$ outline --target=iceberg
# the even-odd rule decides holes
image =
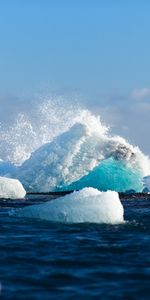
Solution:
[[[32,206],[17,210],[17,216],[27,218],[51,221],[53,222],[68,223],[96,223],[115,224],[119,224],[124,222],[124,210],[119,198],[118,193],[113,191],[101,192],[99,190],[92,188],[84,188],[84,189],[72,193],[61,198],[46,202],[47,203]]]
[[[22,183],[28,192],[44,192],[68,190],[72,189],[76,190],[91,186],[102,191],[113,190],[120,192],[125,192],[131,190],[138,192],[142,192],[144,187],[143,177],[150,174],[150,159],[142,153],[138,147],[134,146],[120,136],[112,135],[108,127],[101,122],[100,116],[95,116],[88,110],[75,103],[71,103],[69,98],[66,102],[64,97],[45,97],[39,104],[34,106],[33,111],[23,112],[19,112],[15,120],[6,127],[3,123],[0,128],[0,158],[4,160],[0,164],[0,176],[18,178]]]
[[[25,197],[26,193],[26,192],[20,181],[16,179],[6,178],[8,177],[1,177],[0,175],[0,198],[11,199],[21,199]]]
[[[117,136],[110,136],[99,126],[88,124],[77,123],[64,133],[61,134],[52,141],[42,146],[31,154],[30,158],[23,163],[18,169],[18,178],[24,185],[27,191],[43,192],[74,189],[77,190],[86,187],[93,187],[103,191],[112,190],[124,192],[127,190],[133,189],[137,192],[143,191],[143,176],[146,176],[149,172],[150,168],[150,164],[149,160],[138,148],[131,145],[122,138]]]

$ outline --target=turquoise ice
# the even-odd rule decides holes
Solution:
[[[126,165],[125,162],[119,161],[112,158],[110,158],[103,161],[102,161],[100,165],[96,167],[87,175],[67,186],[67,185],[62,186],[62,188],[57,190],[79,190],[85,187],[91,187],[96,188],[102,191],[113,190],[120,192],[124,192],[129,190],[133,190],[137,192],[138,192],[142,191],[143,187],[143,180],[141,175],[139,171],[130,167],[130,166]]]

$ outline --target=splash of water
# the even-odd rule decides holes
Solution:
[[[31,153],[40,147],[40,146],[53,140],[53,138],[66,131],[77,122],[92,124],[96,129],[106,133],[107,129],[105,126],[102,126],[99,118],[94,116],[86,109],[81,108],[78,103],[72,104],[67,101],[63,97],[59,96],[60,97],[55,97],[47,98],[42,101],[36,106],[33,107],[29,113],[25,112],[20,112],[13,123],[8,126],[0,123],[0,158],[5,161],[9,161],[16,165],[20,165],[30,157]]]

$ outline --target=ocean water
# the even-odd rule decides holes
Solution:
[[[0,232],[0,270],[1,292],[1,299],[110,299],[149,299],[150,293],[150,217],[150,198],[147,194],[147,198],[141,198],[135,197],[122,200],[125,214],[126,223],[118,225],[92,224],[87,223],[81,224],[66,224],[54,223],[47,221],[40,221],[33,219],[18,218],[14,215],[7,214],[12,208],[9,206],[18,207],[23,207],[25,203],[1,201],[0,216],[1,229]],[[33,199],[27,203],[33,203]],[[36,200],[36,196],[34,196],[34,201]]]
[[[0,291],[2,299],[63,299],[137,299],[150,299],[150,224],[149,220],[150,210],[150,196],[148,195],[142,198],[140,194],[122,200],[123,208],[116,192],[141,192],[149,189],[150,159],[136,146],[131,144],[123,138],[112,134],[108,127],[103,124],[99,116],[95,116],[88,110],[65,100],[61,97],[49,99],[45,99],[29,111],[19,113],[14,120],[0,125],[0,176],[10,177],[14,179],[19,179],[26,191],[31,193],[42,193],[78,190],[77,194],[71,194],[56,203],[45,203],[45,201],[54,199],[54,195],[30,195],[28,200],[0,200]],[[3,186],[4,179],[0,177],[1,197],[9,198],[15,187],[17,198],[21,197],[16,184],[10,185],[8,178]],[[40,207],[26,208],[19,211],[15,209],[43,202]]]

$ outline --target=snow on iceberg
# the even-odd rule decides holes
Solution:
[[[101,192],[96,189],[92,188],[84,188],[84,189],[72,193],[63,197],[47,202],[43,204],[30,206],[17,211],[17,215],[20,217],[32,218],[51,221],[55,222],[68,223],[82,223],[86,222],[94,223],[98,223],[115,224],[124,222],[124,210],[122,205],[119,199],[118,193],[113,191]]]
[[[26,193],[26,192],[19,180],[9,178],[5,177],[0,177],[0,198],[11,199],[20,199],[25,197]]]

